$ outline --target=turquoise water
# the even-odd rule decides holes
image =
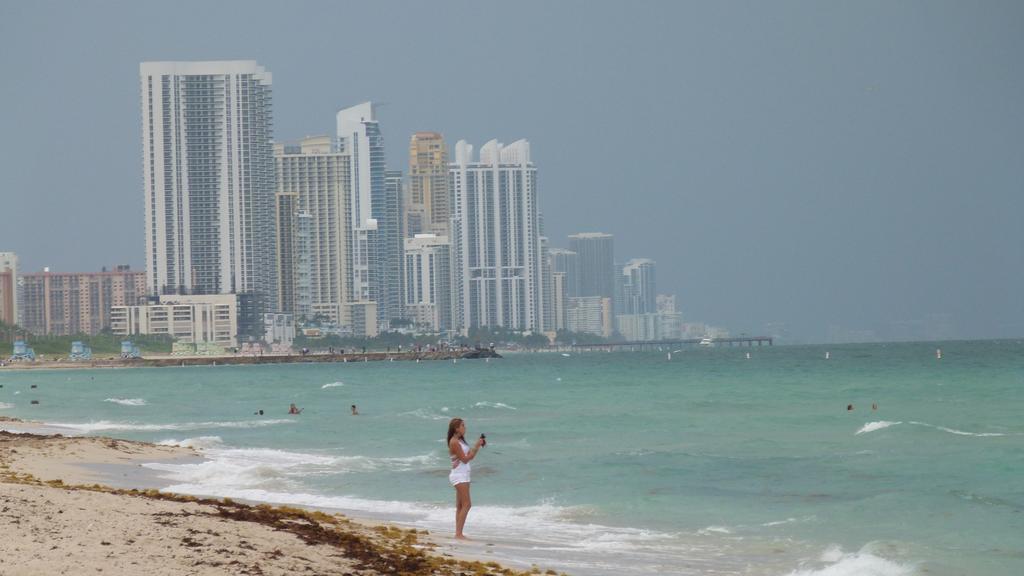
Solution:
[[[0,371],[0,414],[57,424],[78,432],[202,447],[210,460],[200,465],[153,465],[175,491],[319,506],[393,518],[440,532],[451,532],[452,498],[443,439],[449,417],[465,417],[472,438],[486,431],[489,444],[474,463],[473,500],[466,533],[504,542],[502,552],[513,559],[579,574],[873,574],[996,575],[1024,573],[1024,347],[1019,341],[912,344],[694,349],[645,353],[519,354],[492,361],[366,363],[35,372]],[[291,401],[305,409],[299,417],[285,414]],[[349,416],[350,404],[358,404],[361,416]]]

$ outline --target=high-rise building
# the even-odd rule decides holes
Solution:
[[[401,305],[401,252],[402,248],[400,199],[389,198],[394,192],[394,185],[388,186],[386,173],[383,140],[372,103],[366,102],[337,112],[336,116],[339,151],[351,155],[350,187],[350,244],[349,249],[350,305],[345,306],[360,318],[349,320],[354,325],[367,326],[375,330],[388,328],[390,319],[399,317]],[[369,323],[365,314],[372,310],[377,318]]]
[[[19,323],[19,304],[20,298],[19,294],[18,261],[17,255],[12,252],[0,252],[0,323],[12,326]]]
[[[570,250],[578,254],[579,277],[578,296],[597,296],[609,298],[614,298],[615,291],[614,246],[612,235],[603,233],[582,233],[569,236]]]
[[[404,318],[404,292],[402,288],[404,281],[402,272],[404,259],[404,242],[405,236],[402,218],[402,210],[405,185],[402,170],[390,170],[385,172],[385,193],[382,218],[377,222],[381,225],[379,239],[381,243],[383,279],[384,283],[382,300],[387,308],[386,326],[390,327],[391,321]]]
[[[550,255],[550,246],[548,237],[541,235],[539,238],[540,252],[540,259],[542,306],[542,319],[540,330],[547,331],[551,331],[555,330],[555,312],[552,271]],[[540,229],[543,231],[543,222],[541,219]]]
[[[296,304],[296,269],[295,262],[297,258],[296,241],[298,193],[278,191],[275,196],[276,253],[277,261],[276,267],[277,275],[277,309],[283,313],[295,314]],[[281,170],[279,166],[277,173],[280,179]],[[277,154],[275,144],[275,159]]]
[[[566,283],[566,272],[552,272],[552,291],[553,329],[559,331],[567,329],[566,309],[568,303],[565,289]]]
[[[611,299],[598,296],[589,296],[585,297],[572,297],[567,299],[566,314],[566,328],[571,332],[595,334],[606,338],[612,336],[611,319]]]
[[[449,227],[448,155],[447,147],[442,135],[436,132],[417,132],[411,137],[409,155],[409,178],[408,189],[404,206],[406,217],[406,236],[411,237],[421,233],[430,233],[440,236],[447,236]]]
[[[478,327],[531,331],[543,331],[544,292],[542,276],[540,230],[535,165],[531,162],[529,142],[521,140],[505,146],[493,139],[481,148],[478,159],[473,159],[473,147],[461,140],[455,146],[455,160],[450,167],[452,264],[453,268],[453,326],[463,333]]]
[[[657,295],[655,279],[655,261],[648,259],[632,259],[622,269],[623,283],[623,307],[619,312],[623,314],[640,314],[655,313],[657,309]]]
[[[673,318],[659,313],[659,297],[656,290],[655,261],[642,258],[631,260],[622,266],[615,266],[620,272],[617,281],[617,295],[619,301],[616,326],[623,338],[629,341],[647,341],[673,337],[679,330],[671,330],[672,322],[678,323],[678,317]]]
[[[351,227],[350,212],[351,156],[336,150],[329,136],[305,138],[297,145],[274,144],[278,207],[277,217],[279,254],[280,311],[294,315],[301,322],[320,316],[336,323],[342,323],[342,305],[350,299],[349,251]]]
[[[682,337],[682,315],[678,310],[676,304],[676,295],[657,294],[656,299],[656,309],[660,326],[660,337],[663,339],[676,339]]]
[[[147,276],[145,272],[130,270],[129,266],[117,266],[115,270],[90,273],[60,273],[47,271],[23,274],[24,285],[22,319],[22,327],[36,335],[63,335],[86,334],[93,335],[110,326],[110,307],[132,305],[145,298],[147,289]]]
[[[272,109],[271,74],[254,61],[209,61],[201,62],[144,62],[140,65],[147,280],[149,294],[238,294],[256,313],[276,307],[274,199],[274,165],[272,153]],[[241,328],[255,336],[262,335],[262,325]]]
[[[435,332],[441,332],[449,329],[451,325],[451,284],[450,245],[446,237],[429,234],[421,234],[405,240],[405,299],[404,306],[407,317],[418,327]]]
[[[579,276],[579,258],[577,253],[570,250],[558,248],[552,248],[549,250],[552,272],[556,273],[560,272],[565,274],[565,291],[566,297],[574,297],[578,296]]]

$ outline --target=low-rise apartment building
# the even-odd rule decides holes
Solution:
[[[162,295],[157,303],[129,306],[114,306],[111,311],[111,328],[114,333],[122,336],[145,335],[168,335],[183,343],[196,344],[210,343],[228,348],[237,346],[238,320],[238,304],[236,295],[231,294],[219,295]]]

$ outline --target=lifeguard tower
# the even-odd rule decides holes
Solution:
[[[132,341],[121,341],[121,359],[136,359],[141,357],[140,351],[138,347],[133,345]]]
[[[35,361],[36,357],[33,349],[27,345],[27,343],[23,340],[16,340],[13,345],[13,352],[10,359],[13,361]]]
[[[71,351],[69,356],[70,360],[88,360],[92,359],[92,355],[91,348],[80,341],[72,341]]]

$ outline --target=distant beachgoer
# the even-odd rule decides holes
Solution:
[[[357,406],[353,404],[352,406],[351,404],[351,415],[359,415],[357,408]]]
[[[876,411],[878,408],[878,407],[877,403],[872,403],[872,411]]]
[[[460,418],[453,418],[449,423],[447,438],[452,468],[448,478],[456,493],[456,522],[455,539],[467,540],[463,533],[463,529],[471,506],[470,490],[471,478],[471,467],[470,463],[475,457],[480,448],[487,444],[483,434],[471,449],[464,439],[466,428],[464,420]]]
[[[297,408],[295,404],[291,402],[288,414],[292,415],[296,415],[301,414],[301,413],[303,409],[301,409]]]
[[[852,404],[848,404],[847,407],[847,411],[853,411],[854,409],[854,405]]]

